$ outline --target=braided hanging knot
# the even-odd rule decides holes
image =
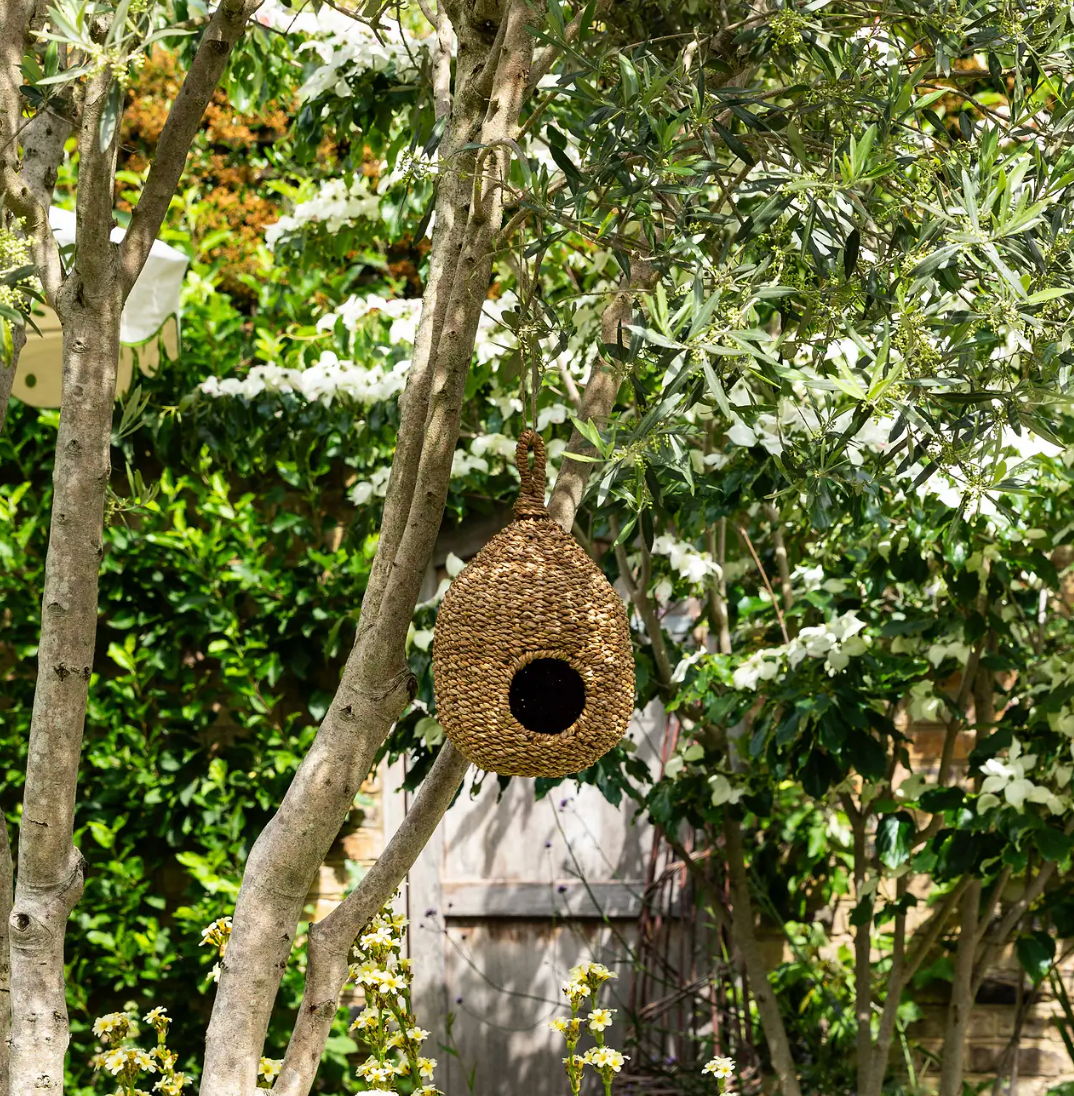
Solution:
[[[521,434],[516,447],[516,461],[521,480],[521,490],[514,506],[515,519],[532,518],[546,518],[550,515],[544,502],[546,482],[546,454],[543,439],[535,430],[526,429]],[[529,458],[529,451],[533,451],[533,462],[531,470]]]

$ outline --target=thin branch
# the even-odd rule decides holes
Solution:
[[[157,144],[157,151],[138,202],[120,248],[120,264],[124,295],[129,293],[148,257],[181,178],[189,150],[202,123],[202,119],[222,76],[233,48],[244,31],[248,19],[260,5],[261,0],[222,0],[207,29],[170,111]]]
[[[614,549],[620,573],[637,611],[643,622],[652,647],[659,681],[663,689],[670,688],[672,669],[662,628],[649,594],[645,562],[649,556],[642,543],[643,563],[640,579],[635,579],[626,554],[625,544],[618,543]],[[619,522],[614,514],[608,518],[613,541],[619,537]]]
[[[775,611],[784,642],[789,644],[789,638],[783,613],[780,607],[779,601],[774,593],[766,572],[747,533],[744,528],[736,525],[736,531],[741,539],[748,549],[758,569]]]
[[[308,1096],[339,1006],[339,998],[349,971],[348,955],[354,941],[376,913],[387,904],[412,867],[454,799],[470,762],[447,741],[395,834],[354,890],[324,919],[310,926],[308,940],[308,961],[303,997],[281,1070],[272,1090],[282,1096]]]

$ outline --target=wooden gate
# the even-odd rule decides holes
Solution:
[[[513,779],[501,798],[495,777],[487,775],[475,792],[472,772],[461,794],[411,872],[406,893],[410,954],[414,961],[416,1015],[430,1032],[429,1054],[438,1059],[437,1086],[455,1096],[470,1092],[477,1096],[557,1096],[565,1090],[563,1036],[547,1028],[547,1020],[567,1014],[561,986],[571,966],[588,959],[603,962],[622,976],[605,993],[609,1007],[619,1007],[620,1026],[626,1025],[623,997],[629,990],[630,970],[627,952],[640,907],[652,834],[629,800],[614,808],[596,788],[565,783],[541,801],[535,800],[533,780]],[[666,719],[657,703],[636,715],[630,731],[642,757],[655,766]],[[397,768],[388,776],[387,799],[400,798],[401,774]]]

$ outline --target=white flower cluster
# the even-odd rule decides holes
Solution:
[[[744,447],[762,446],[772,455],[781,456],[791,435],[801,432],[815,435],[823,429],[832,434],[842,434],[849,426],[856,410],[850,407],[824,425],[815,408],[822,400],[815,391],[809,400],[804,385],[799,384],[795,386],[796,399],[784,398],[780,400],[775,413],[767,412],[758,415],[753,425],[747,424],[737,411],[732,410],[731,424],[726,436],[733,445]],[[883,417],[869,420],[848,442],[847,456],[852,465],[859,466],[863,463],[863,448],[883,453],[889,444],[888,440],[894,419]],[[728,402],[734,408],[751,406],[757,401],[745,381],[740,378],[728,393]],[[844,358],[853,366],[859,352],[852,340],[844,339],[831,344],[825,358]]]
[[[785,672],[785,667],[793,670],[807,657],[825,660],[829,676],[833,676],[847,666],[851,658],[866,653],[871,638],[859,634],[866,624],[851,610],[822,625],[805,628],[787,644],[758,651],[733,672],[733,687],[741,691],[757,689],[759,681],[773,680]]]
[[[296,232],[311,223],[323,223],[330,233],[336,233],[345,225],[362,218],[379,219],[379,197],[370,191],[367,179],[363,176],[357,176],[348,184],[344,178],[330,179],[310,198],[297,204],[292,214],[281,217],[279,221],[267,226],[265,236],[266,244],[271,251],[281,238]]]
[[[654,540],[651,554],[668,556],[672,568],[684,580],[692,585],[697,585],[711,575],[719,576],[721,569],[708,554],[701,552],[688,542],[678,540],[669,535],[662,535]],[[664,577],[655,586],[654,593],[660,605],[666,605],[673,593],[673,584],[669,578]]]
[[[391,344],[414,344],[423,301],[419,298],[399,298],[387,299],[373,294],[366,297],[351,296],[334,311],[327,313],[317,321],[317,330],[333,331],[338,320],[342,320],[345,330],[352,333],[356,331],[362,321],[373,315],[382,315],[391,320],[388,339]]]
[[[451,479],[462,479],[475,471],[487,474],[502,471],[505,463],[513,469],[517,442],[499,433],[479,435],[471,442],[469,452],[461,448],[455,450],[452,461]],[[373,471],[368,481],[359,482],[351,490],[351,499],[357,505],[364,505],[373,496],[386,497],[390,466],[384,466]],[[546,445],[549,487],[554,483],[556,470],[551,463],[560,458],[567,445],[564,439],[552,439]]]
[[[1063,814],[1071,808],[1070,796],[1059,796],[1046,787],[1030,780],[1026,774],[1036,767],[1038,757],[1033,754],[1024,754],[1022,744],[1015,737],[1008,752],[1008,760],[1004,762],[998,758],[992,758],[985,762],[982,771],[986,774],[977,803],[978,811],[982,813],[1000,805],[1003,800],[1017,811],[1022,811],[1026,803],[1044,804],[1051,814]],[[1057,783],[1061,788],[1069,785],[1072,769],[1061,765],[1054,774]]]
[[[349,98],[354,94],[347,79],[370,71],[382,72],[394,66],[394,76],[401,81],[413,78],[419,70],[423,52],[427,49],[427,41],[408,35],[395,20],[386,20],[379,38],[368,26],[355,20],[349,20],[347,27],[332,31],[304,44],[301,49],[314,49],[322,62],[299,90],[299,100],[304,103],[331,90],[339,98]]]
[[[376,364],[366,367],[352,361],[339,359],[334,352],[324,351],[316,363],[304,370],[292,369],[271,364],[253,367],[244,377],[209,378],[197,388],[210,397],[237,396],[249,400],[264,392],[286,393],[291,392],[304,396],[309,401],[323,400],[330,404],[335,397],[345,396],[363,405],[368,405],[388,399],[403,389],[410,361],[401,361],[392,366]]]

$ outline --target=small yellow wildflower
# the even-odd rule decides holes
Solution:
[[[375,1008],[367,1007],[359,1014],[350,1026],[350,1030],[364,1031],[374,1027],[379,1023],[380,1012]]]
[[[392,971],[381,970],[375,973],[374,980],[382,991],[401,991],[407,988],[407,982],[396,973]]]
[[[389,931],[385,927],[381,927],[360,937],[359,942],[359,947],[365,951],[381,948],[389,948],[393,946],[395,942]]]
[[[733,1059],[724,1057],[715,1057],[706,1064],[702,1070],[702,1074],[711,1074],[718,1079],[726,1079],[731,1077],[735,1070],[735,1063]]]
[[[586,1061],[602,1071],[609,1070],[619,1073],[625,1061],[630,1060],[620,1052],[609,1047],[596,1047],[587,1051],[584,1057]]]
[[[420,1056],[417,1060],[420,1076],[427,1079],[431,1079],[438,1061]]]
[[[279,1074],[283,1063],[282,1059],[272,1059],[265,1057],[261,1057],[259,1062],[258,1073],[261,1078],[267,1081],[273,1081]]]
[[[152,1026],[159,1032],[166,1033],[172,1019],[166,1015],[167,1011],[165,1007],[158,1006],[146,1014],[143,1018],[144,1021]]]
[[[562,1017],[558,1017],[548,1022],[547,1026],[551,1029],[560,1032],[565,1033],[567,1030],[568,1020]]]
[[[406,1038],[411,1042],[420,1044],[429,1037],[430,1032],[419,1027],[412,1027],[406,1030]]]
[[[181,1096],[182,1090],[191,1080],[187,1075],[181,1072],[177,1072],[169,1076],[162,1077],[154,1086],[154,1090],[159,1092],[164,1096]]]
[[[612,1015],[618,1010],[603,1008],[598,1008],[590,1012],[588,1016],[588,1024],[590,1032],[594,1033],[601,1032],[612,1025]]]
[[[130,1027],[130,1018],[124,1013],[117,1012],[99,1017],[94,1023],[93,1032],[101,1041],[108,1042],[112,1040],[119,1041],[126,1037]]]

